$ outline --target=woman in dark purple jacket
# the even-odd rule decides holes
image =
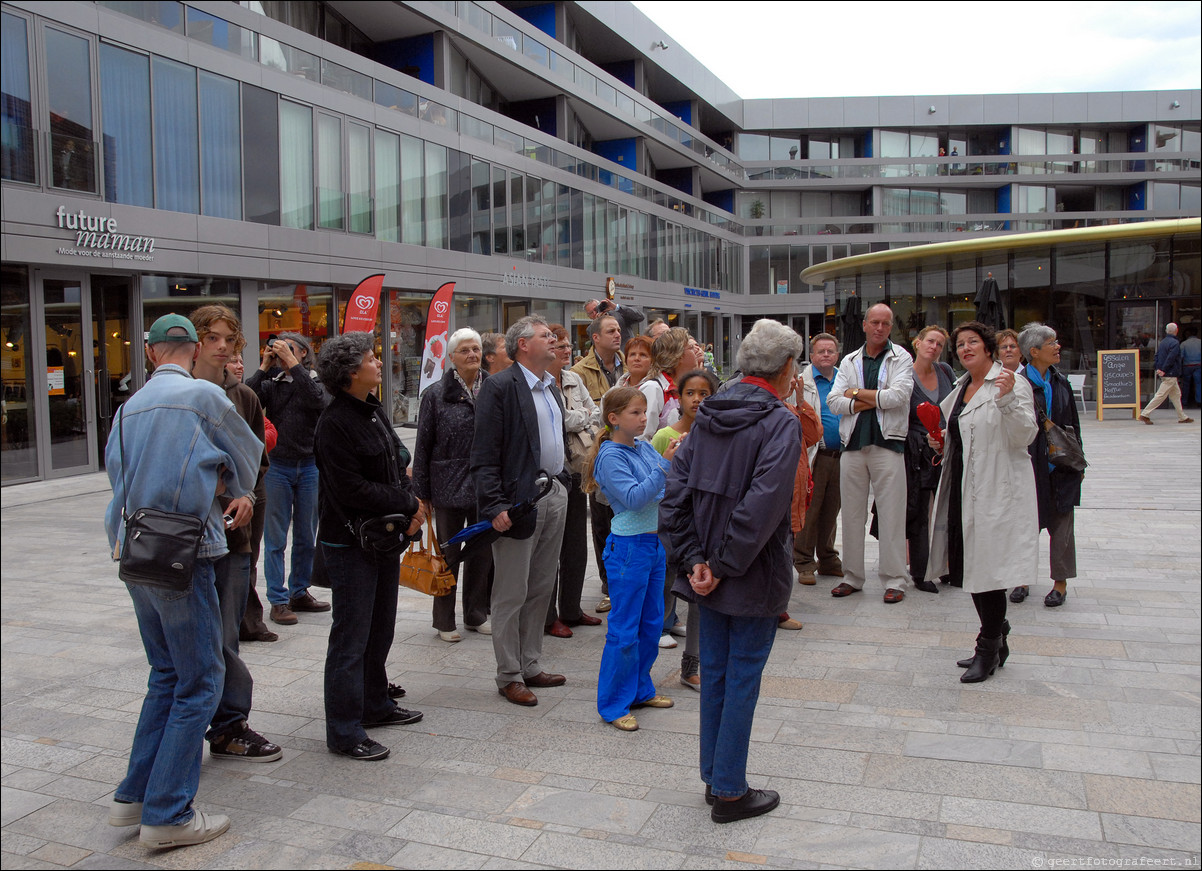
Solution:
[[[744,376],[741,382],[703,403],[673,462],[660,510],[660,533],[667,546],[670,562],[689,574],[677,577],[673,591],[700,605],[702,681],[700,731],[701,773],[714,822],[725,823],[766,813],[780,804],[777,792],[748,788],[745,767],[761,676],[775,637],[779,614],[786,610],[793,581],[790,515],[795,475],[802,448],[799,420],[780,400],[790,392],[804,344],[799,335],[774,320],[758,320],[739,348],[737,363]]]

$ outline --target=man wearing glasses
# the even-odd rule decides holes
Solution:
[[[561,687],[566,681],[563,675],[546,673],[540,663],[545,618],[556,577],[567,506],[566,437],[562,396],[548,368],[555,359],[556,337],[544,320],[533,316],[520,319],[506,332],[506,351],[516,364],[485,380],[477,400],[474,437],[470,463],[475,482],[480,519],[487,519],[501,536],[493,544],[495,573],[491,604],[492,637],[497,664],[497,690],[511,703],[530,707],[538,703],[530,688]],[[539,501],[535,512],[511,520],[510,509],[537,496],[540,470],[554,478],[551,491]]]

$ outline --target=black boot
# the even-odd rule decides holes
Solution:
[[[995,672],[998,664],[1000,647],[1003,639],[999,636],[992,638],[980,638],[977,643],[974,658],[959,680],[964,683],[982,682]]]
[[[975,652],[974,655],[957,661],[957,666],[966,670],[974,662],[975,656]],[[975,646],[979,647],[983,639],[983,635],[979,634],[978,635],[975,642]]]
[[[1001,642],[999,650],[999,657],[998,668],[1003,667],[1009,655],[1008,636],[1011,630],[1011,626],[1007,619],[1003,623]],[[967,668],[973,663],[975,656],[962,659],[957,661],[957,666],[961,668]],[[981,640],[980,634],[977,639],[978,645]]]

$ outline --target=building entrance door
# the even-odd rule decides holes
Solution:
[[[35,410],[40,422],[38,431],[49,436],[38,440],[41,465],[47,479],[97,470],[97,453],[94,351],[89,281],[86,273],[39,270],[36,277],[35,294],[34,364],[43,377],[35,379]]]

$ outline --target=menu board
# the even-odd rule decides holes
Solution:
[[[1103,420],[1104,409],[1124,408],[1132,410],[1132,417],[1138,416],[1140,408],[1140,384],[1139,349],[1112,351],[1099,351],[1097,368],[1099,387],[1097,406],[1097,419]]]

